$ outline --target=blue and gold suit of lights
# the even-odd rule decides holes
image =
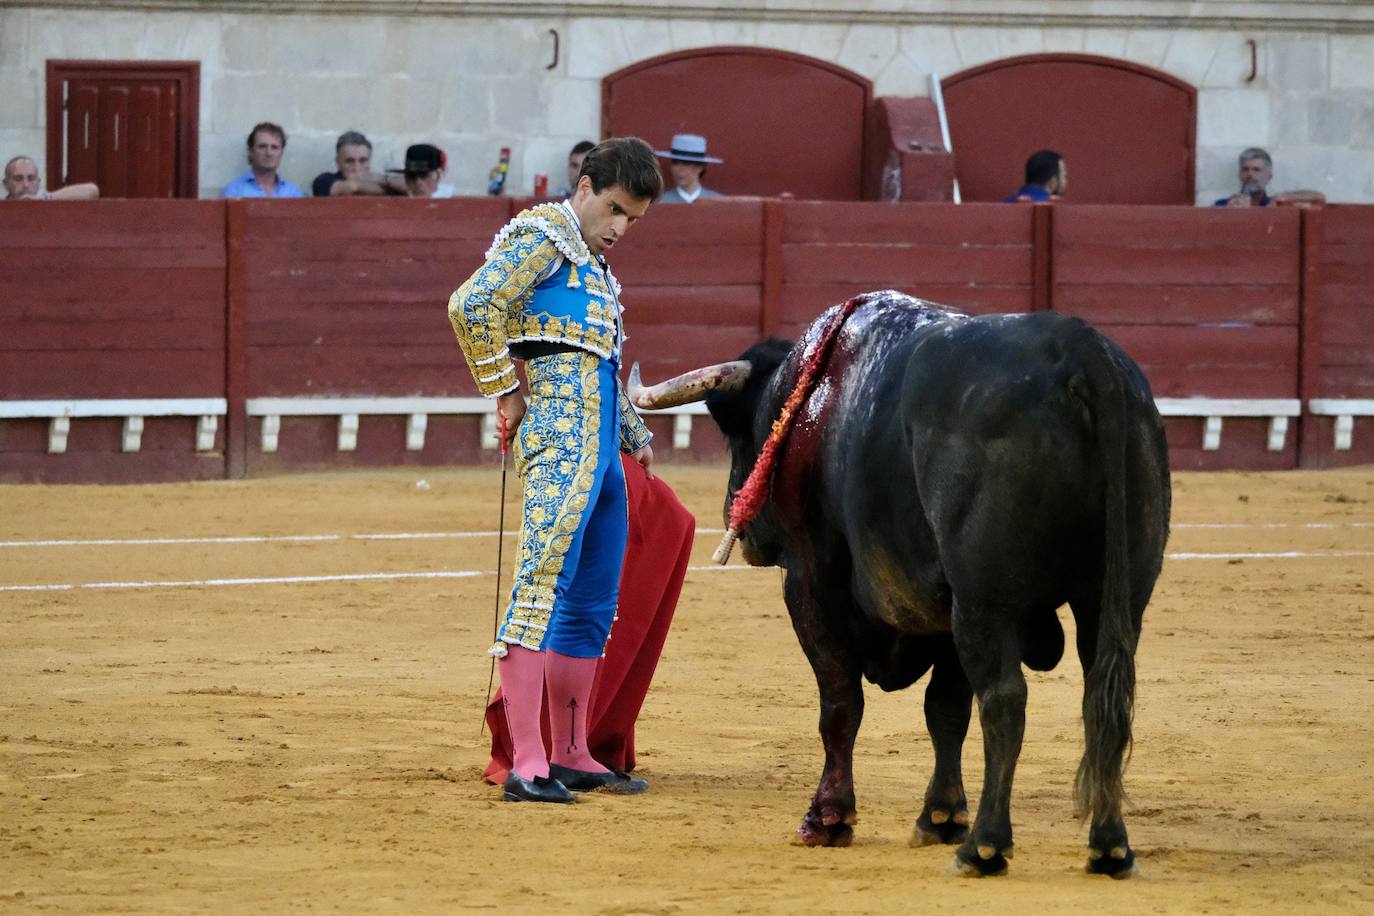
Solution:
[[[510,644],[582,658],[601,656],[614,619],[628,526],[625,482],[617,448],[630,454],[648,444],[652,437],[617,381],[623,335],[618,283],[604,263],[590,254],[570,205],[559,203],[536,206],[519,214],[498,233],[481,267],[449,298],[450,321],[481,393],[491,398],[519,388],[510,347],[531,344],[547,352],[525,362],[531,398],[514,445],[516,469],[525,486],[515,581],[506,614],[491,654],[504,657]]]

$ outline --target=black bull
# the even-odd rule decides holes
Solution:
[[[869,294],[844,326],[812,396],[804,403],[772,477],[769,497],[740,540],[748,562],[785,568],[785,598],[796,634],[817,678],[825,759],[818,789],[798,831],[807,845],[848,845],[856,816],[851,757],[864,706],[861,675],[887,691],[908,687],[930,669],[924,709],[936,761],[912,842],[957,844],[955,870],[974,875],[1001,873],[1012,850],[1011,787],[1023,737],[1027,686],[1020,666],[1049,671],[1062,659],[1065,638],[1056,610],[1067,602],[1074,615],[1084,686],[1085,751],[1074,786],[1079,815],[1090,819],[1088,871],[1126,877],[1136,870],[1122,815],[1122,772],[1131,742],[1135,651],[1145,608],[1161,567],[1170,511],[1170,484],[1162,425],[1145,378],[1130,357],[1082,321],[1050,313],[968,317],[894,293]],[[705,399],[731,450],[730,497],[743,485],[799,372],[801,360],[833,308],[798,345],[769,340],[746,351],[748,377],[736,391],[711,391]],[[979,702],[985,761],[983,795],[970,830],[960,760],[975,695]]]

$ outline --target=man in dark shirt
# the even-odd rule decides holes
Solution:
[[[312,194],[317,197],[342,196],[377,196],[391,194],[405,195],[406,191],[403,183],[395,177],[371,172],[372,145],[365,135],[356,131],[348,131],[340,135],[336,144],[336,161],[337,171],[321,173],[312,184]]]
[[[580,176],[582,164],[587,154],[596,144],[588,140],[583,140],[574,145],[569,152],[567,164],[567,184],[555,190],[553,196],[560,198],[571,197]]]
[[[1275,205],[1275,200],[1267,194],[1267,187],[1272,179],[1272,159],[1265,149],[1256,147],[1244,150],[1238,157],[1240,188],[1239,192],[1229,197],[1219,199],[1214,203],[1214,207],[1267,207]]]
[[[1042,150],[1033,154],[1027,161],[1025,167],[1025,183],[1014,195],[1004,198],[1002,202],[1028,202],[1039,203],[1058,201],[1067,189],[1067,174],[1065,162],[1059,153],[1049,150]]]

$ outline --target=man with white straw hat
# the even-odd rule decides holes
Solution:
[[[673,136],[670,150],[655,150],[658,156],[670,159],[670,171],[675,186],[661,195],[658,202],[662,204],[690,204],[701,198],[718,198],[720,194],[705,187],[701,183],[708,163],[723,164],[723,159],[707,156],[707,141],[703,136],[692,134],[678,134]]]

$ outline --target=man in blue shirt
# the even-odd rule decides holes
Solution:
[[[1028,158],[1025,168],[1025,184],[1013,195],[1003,199],[1002,202],[1023,202],[1044,203],[1058,201],[1065,191],[1067,184],[1067,171],[1063,158],[1056,152],[1049,150],[1040,150]]]
[[[1256,147],[1244,150],[1238,157],[1240,190],[1237,194],[1216,200],[1213,207],[1271,207],[1276,203],[1267,193],[1267,187],[1272,179],[1272,159],[1265,149]]]
[[[287,138],[284,131],[278,124],[263,122],[256,125],[247,137],[247,155],[250,169],[227,185],[222,192],[223,198],[301,198],[306,196],[299,188],[277,174],[284,152]]]

